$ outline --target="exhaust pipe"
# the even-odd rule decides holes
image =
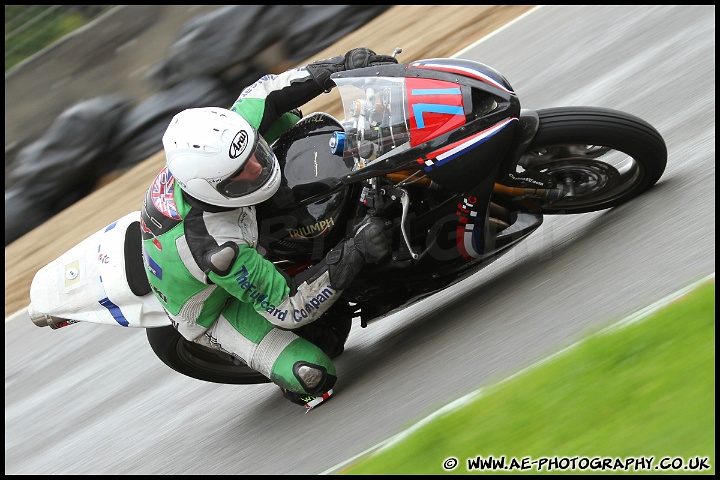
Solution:
[[[40,312],[35,311],[31,304],[27,308],[28,315],[33,323],[39,327],[51,327],[51,329],[58,329],[78,322],[79,321],[50,316]]]

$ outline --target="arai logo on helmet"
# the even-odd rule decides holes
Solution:
[[[230,146],[229,154],[230,158],[234,159],[238,157],[243,153],[246,148],[248,144],[248,133],[244,130],[240,130],[235,136]]]

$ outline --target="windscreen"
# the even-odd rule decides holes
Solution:
[[[342,100],[345,117],[342,124],[346,136],[343,156],[352,158],[356,168],[362,168],[367,164],[388,154],[398,148],[409,149],[409,134],[405,95],[405,79],[384,77],[335,78]]]

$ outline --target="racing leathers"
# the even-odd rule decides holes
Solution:
[[[331,389],[336,380],[335,366],[322,349],[297,335],[292,331],[318,319],[339,297],[342,291],[366,262],[380,262],[388,252],[381,225],[373,221],[363,223],[353,239],[340,244],[317,266],[291,281],[258,251],[258,228],[254,206],[235,208],[219,207],[202,202],[185,193],[166,166],[156,177],[147,191],[142,210],[143,253],[147,274],[153,291],[177,329],[187,340],[228,353],[264,375],[283,389],[303,399],[307,395],[322,395]],[[328,69],[320,64],[291,70],[278,75],[266,75],[243,91],[230,110],[242,115],[270,144],[300,119],[296,109],[327,89]]]

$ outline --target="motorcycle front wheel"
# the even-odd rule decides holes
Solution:
[[[597,211],[622,204],[651,187],[659,180],[665,170],[667,159],[667,150],[665,142],[659,132],[647,122],[633,115],[610,109],[591,107],[559,107],[538,110],[539,124],[538,131],[518,163],[525,171],[533,171],[552,178],[565,194],[558,200],[532,199],[531,203],[543,214],[570,214]]]

